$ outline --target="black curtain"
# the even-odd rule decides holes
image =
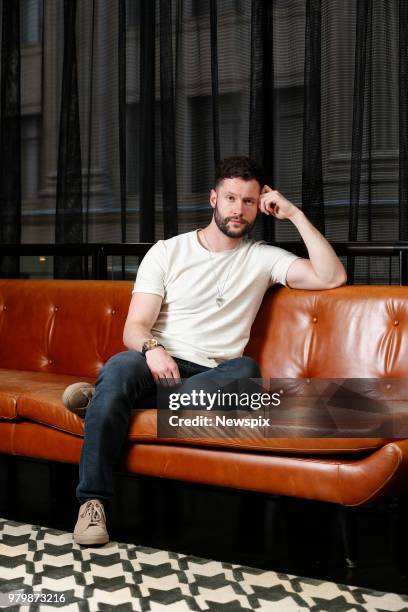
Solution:
[[[321,0],[307,0],[306,9],[304,82],[303,158],[302,179],[302,202],[304,211],[315,226],[324,234],[325,228],[322,163],[321,138]]]
[[[61,105],[59,128],[58,170],[57,181],[55,231],[55,242],[73,245],[82,243],[82,171],[81,148],[81,133],[79,117],[77,70],[76,27],[77,0],[64,0],[64,52],[62,82]],[[54,278],[82,278],[83,274],[82,257],[78,255],[73,255],[69,257],[57,256],[54,262]]]
[[[274,99],[274,55],[273,50],[274,46],[273,27],[273,3],[262,0],[253,0],[251,8],[251,42],[250,73],[251,77],[250,88],[249,141],[249,155],[261,164],[265,172],[265,180],[273,186],[275,181],[274,170]],[[274,240],[274,218],[263,218],[262,237],[269,242]]]
[[[176,141],[175,126],[174,82],[173,72],[174,58],[172,30],[172,5],[171,0],[164,0],[160,4],[160,89],[161,129],[163,180],[163,228],[165,237],[170,237],[178,234],[177,191]]]
[[[400,0],[399,7],[399,37],[400,41],[399,48],[399,89],[398,93],[399,97],[399,156],[399,240],[404,241],[408,241],[408,3]]]
[[[12,0],[3,0],[2,9],[1,66],[1,119],[0,144],[0,243],[19,243],[21,239],[21,156],[20,145],[21,141],[20,128],[21,120],[20,113],[21,106],[20,77],[21,71],[19,3]],[[19,258],[15,256],[5,256],[0,258],[0,277],[11,278],[19,276]]]
[[[208,200],[216,162],[229,154],[249,154],[264,165],[266,181],[296,203],[331,241],[408,240],[408,155],[407,78],[408,9],[405,0],[345,0],[340,3],[323,0],[83,0],[1,0],[1,107],[0,140],[2,160],[0,186],[0,243],[49,242],[71,245],[71,256],[54,259],[55,277],[85,278],[87,270],[74,248],[85,242],[150,242],[207,224],[211,213]],[[380,257],[368,260],[356,257],[347,262],[351,282],[397,282],[397,266]],[[282,242],[300,239],[292,225],[261,216],[252,234],[255,238]],[[1,276],[19,276],[18,258],[2,257]],[[135,262],[121,260],[121,272],[133,278]],[[39,274],[34,261],[24,273]]]

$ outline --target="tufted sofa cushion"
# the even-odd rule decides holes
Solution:
[[[123,329],[130,301],[132,284],[126,281],[115,281],[115,291],[112,291],[112,283],[108,281],[30,280],[0,280],[0,368],[22,370],[96,378],[99,370],[111,355],[124,350],[122,339]]]
[[[296,290],[280,287],[271,291],[266,295],[252,329],[246,353],[258,360],[264,377],[291,378],[408,378],[408,287],[390,286],[347,286],[327,291],[310,291]]]

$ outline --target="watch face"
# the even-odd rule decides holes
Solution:
[[[158,341],[157,340],[152,338],[152,339],[147,340],[143,345],[142,351],[145,352],[151,349],[156,347],[158,345]]]

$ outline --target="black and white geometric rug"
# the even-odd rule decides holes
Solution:
[[[72,534],[47,528],[0,519],[0,607],[12,612],[23,610],[46,612],[53,610],[102,612],[165,611],[183,612],[188,610],[219,612],[257,611],[262,612],[296,612],[304,610],[338,612],[382,611],[408,611],[408,596],[386,593],[225,563],[144,547],[113,542],[101,548],[82,548],[72,543]]]

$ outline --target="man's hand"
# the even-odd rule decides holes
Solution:
[[[278,192],[265,185],[262,190],[259,200],[259,210],[265,214],[271,214],[279,219],[289,219],[298,230],[308,250],[309,259],[298,258],[289,267],[286,278],[286,282],[289,287],[301,289],[325,289],[334,288],[346,283],[347,277],[343,266],[332,247],[323,236],[309,221],[301,209],[294,205]]]
[[[177,363],[175,361],[167,352],[163,347],[159,347],[146,351],[145,355],[147,364],[156,383],[157,384],[161,384],[165,386],[171,386],[180,383],[180,375]]]
[[[263,213],[268,215],[272,214],[275,217],[282,220],[285,219],[291,219],[299,210],[297,207],[276,190],[272,190],[267,184],[262,189],[259,201],[259,210]]]

